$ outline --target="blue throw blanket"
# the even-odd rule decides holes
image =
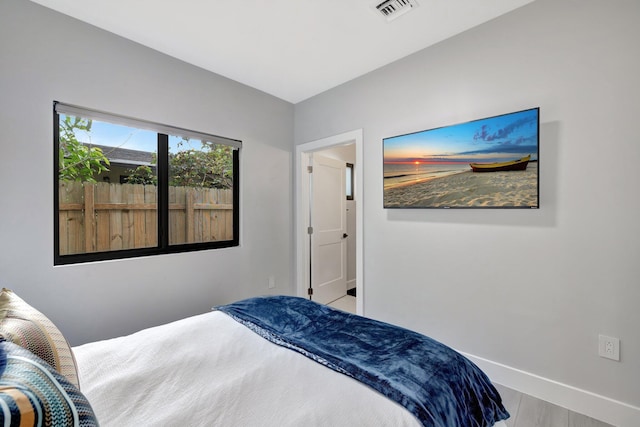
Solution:
[[[450,348],[428,337],[406,329],[344,312],[297,297],[273,296],[253,298],[214,308],[227,314],[268,340],[296,351],[334,370],[353,377],[402,405],[417,417],[424,426],[451,427],[472,427],[491,426],[496,422],[509,417],[498,393],[484,373],[470,361]]]

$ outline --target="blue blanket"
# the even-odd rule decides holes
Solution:
[[[253,298],[214,308],[225,313],[270,341],[298,352],[334,370],[353,377],[402,405],[418,418],[424,426],[449,427],[472,427],[491,426],[496,422],[509,417],[498,393],[484,373],[470,361],[452,349],[428,337],[406,329],[344,312],[297,297],[272,296]]]

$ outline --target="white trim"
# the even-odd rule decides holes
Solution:
[[[462,353],[486,373],[489,378],[494,382],[573,411],[619,427],[636,427],[640,418],[640,408],[635,406],[600,395],[546,378],[470,354]]]
[[[358,129],[352,131],[302,144],[296,146],[296,152],[294,161],[295,175],[294,189],[295,197],[295,240],[296,292],[298,296],[306,297],[308,285],[308,266],[306,262],[309,255],[309,250],[306,241],[307,232],[306,227],[306,218],[308,218],[308,194],[302,190],[306,178],[304,173],[308,164],[308,153],[335,146],[354,143],[356,147],[355,177],[356,231],[356,309],[358,314],[364,315],[364,271],[363,200],[364,188],[363,169],[363,129]]]

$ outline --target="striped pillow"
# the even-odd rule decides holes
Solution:
[[[28,304],[9,289],[3,288],[0,292],[0,333],[5,339],[25,348],[48,363],[78,388],[79,384],[76,363],[71,348],[65,338],[55,325],[43,314]]]
[[[0,425],[28,427],[35,426],[97,427],[98,423],[92,408],[85,396],[73,385],[44,361],[25,349],[13,343],[0,339]]]

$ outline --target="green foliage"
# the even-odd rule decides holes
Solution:
[[[203,142],[200,150],[188,149],[169,154],[169,164],[170,170],[169,185],[178,186],[227,189],[232,188],[233,178],[233,160],[232,147]],[[151,185],[157,185],[157,177],[150,166],[140,166],[129,171],[130,175],[127,179],[127,183]],[[177,146],[181,146],[189,140],[185,139]]]
[[[176,154],[170,153],[169,157],[170,169],[170,185],[175,186],[182,186],[225,189],[232,187],[233,169],[233,163],[232,148],[228,146],[202,142],[202,150],[189,149],[180,151]]]
[[[203,141],[200,149],[183,149],[177,152],[169,154],[170,181],[168,185],[194,187],[227,189],[232,188],[233,178],[233,156],[232,147]],[[91,134],[92,120],[69,116],[62,116],[59,125],[59,179],[96,183],[95,177],[102,172],[109,171],[109,160],[100,148],[84,144],[77,139],[76,132],[81,131]],[[128,171],[127,183],[149,185],[157,185],[157,176],[153,167],[142,165]],[[187,137],[177,144],[179,148],[189,144]],[[152,164],[156,164],[157,158],[154,154]]]
[[[59,121],[59,179],[62,180],[96,182],[94,176],[104,171],[108,171],[109,161],[100,148],[86,145],[77,140],[76,134],[76,130],[90,132],[92,123],[92,120],[76,117],[64,116],[64,120]]]
[[[129,169],[128,172],[130,175],[126,177],[126,183],[132,184],[153,185],[157,185],[157,175],[150,166],[145,165],[141,165],[134,169]]]

